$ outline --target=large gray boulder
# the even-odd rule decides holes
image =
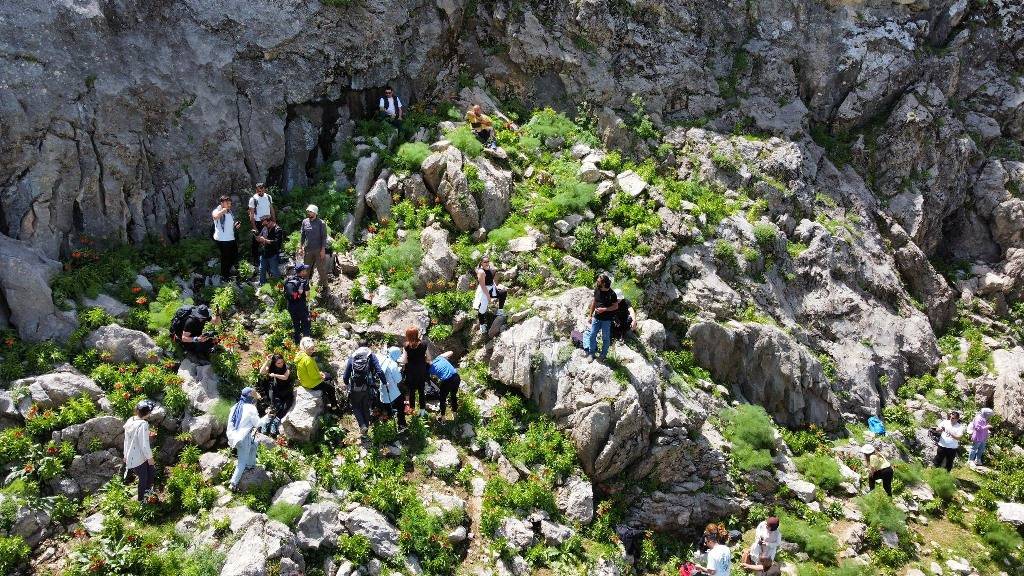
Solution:
[[[1003,418],[1007,424],[1019,432],[1024,431],[1024,348],[1019,346],[1008,350],[1004,349],[995,350],[992,356],[995,375],[995,390],[993,398],[993,405],[995,412]]]
[[[284,524],[274,520],[268,520],[265,516],[261,516],[249,523],[240,537],[226,554],[226,561],[220,572],[220,576],[269,576],[271,564],[278,560],[282,565],[287,561],[304,568],[304,561],[295,536]]]
[[[480,227],[489,230],[501,227],[510,212],[510,201],[513,188],[513,179],[511,171],[500,168],[489,159],[481,157],[472,161],[477,168],[478,177],[484,184],[484,190],[476,195],[475,199],[480,210]]]
[[[124,421],[116,416],[105,415],[93,418],[83,423],[75,425],[53,432],[52,439],[58,443],[66,441],[72,443],[80,453],[88,451],[95,441],[101,448],[108,448],[123,449]]]
[[[321,392],[309,390],[301,386],[295,388],[294,403],[281,422],[281,429],[284,436],[290,440],[300,442],[308,442],[312,440],[318,430],[319,422],[319,416],[323,413],[324,405]]]
[[[210,412],[221,398],[218,390],[219,378],[214,371],[212,365],[198,365],[190,360],[184,359],[179,366],[177,374],[182,380],[182,388],[188,397],[191,404],[203,412]]]
[[[342,520],[347,531],[353,535],[361,535],[367,538],[375,555],[384,560],[394,560],[400,558],[401,550],[399,546],[399,532],[386,518],[374,509],[364,506],[360,506],[342,516]]]
[[[593,487],[589,480],[576,476],[571,476],[558,491],[556,501],[559,508],[570,521],[585,525],[590,523],[594,516],[594,500]]]
[[[451,249],[448,240],[448,231],[435,223],[421,231],[420,242],[423,253],[423,258],[417,273],[417,291],[424,294],[429,290],[428,286],[432,287],[440,282],[451,282],[454,278],[458,263],[458,258]]]
[[[367,330],[372,333],[379,333],[393,336],[402,335],[408,326],[415,326],[419,329],[421,334],[425,334],[430,324],[429,312],[423,304],[416,300],[403,300],[394,307],[383,311],[379,314],[378,321]]]
[[[67,476],[76,485],[79,494],[91,494],[120,472],[123,466],[123,461],[120,455],[120,450],[111,448],[75,457],[68,469]]]
[[[42,250],[0,233],[0,309],[8,310],[7,322],[17,328],[20,337],[28,341],[65,340],[78,325],[73,315],[58,310],[54,304],[49,282],[61,269],[60,263],[47,257]]]
[[[14,522],[9,531],[11,535],[22,537],[29,546],[34,548],[51,534],[50,525],[51,518],[47,512],[41,509],[35,509],[28,506],[21,506],[17,511],[14,518]]]
[[[444,160],[444,170],[437,188],[437,194],[449,214],[456,229],[462,232],[476,231],[480,226],[480,208],[477,200],[471,192],[468,180],[464,170],[464,162],[462,153],[453,146],[443,152]]]
[[[345,527],[342,522],[338,506],[335,502],[327,501],[306,505],[295,529],[299,545],[304,549],[319,549],[323,547],[333,548],[336,544],[337,538],[344,533]]]
[[[40,409],[56,408],[73,398],[81,396],[87,396],[95,402],[106,401],[102,389],[90,378],[70,368],[66,371],[60,371],[42,375],[29,377],[12,382],[11,389],[27,388],[28,393],[18,401],[18,410],[24,416],[34,403]]]
[[[135,362],[145,364],[154,364],[160,361],[163,351],[153,340],[149,335],[143,332],[122,327],[116,324],[110,324],[99,328],[90,333],[83,342],[85,346],[96,349],[109,354],[112,362],[119,363]]]
[[[731,384],[748,401],[761,405],[782,425],[797,427],[812,424],[829,429],[837,427],[841,421],[839,405],[818,359],[780,330],[770,326],[732,321],[726,325],[709,322],[696,323],[686,334],[692,340],[694,356],[698,364],[709,370],[716,381]]]

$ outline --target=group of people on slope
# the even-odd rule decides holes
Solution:
[[[496,146],[495,139],[494,123],[490,116],[484,113],[480,104],[475,104],[468,109],[464,118],[478,140],[486,146],[492,148]],[[405,116],[405,107],[400,98],[395,92],[391,86],[386,86],[383,93],[378,102],[378,116],[396,128],[400,128]]]
[[[732,561],[733,551],[729,543],[739,540],[741,536],[739,532],[732,534],[721,524],[708,524],[697,545],[698,553],[694,562],[687,562],[679,570],[681,576],[691,576],[699,574],[718,576],[730,576],[733,570]],[[781,576],[781,565],[774,560],[782,541],[778,518],[773,516],[759,523],[755,530],[753,544],[741,554],[739,566],[748,573],[765,576]]]

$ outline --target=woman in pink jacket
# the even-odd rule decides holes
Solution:
[[[968,429],[972,442],[972,446],[969,453],[969,466],[973,468],[982,465],[982,458],[990,432],[990,425],[989,420],[994,411],[990,408],[982,408],[972,421]]]

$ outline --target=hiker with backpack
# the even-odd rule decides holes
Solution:
[[[320,289],[320,294],[326,294],[328,287],[328,230],[326,224],[318,215],[319,208],[311,203],[306,209],[307,218],[302,221],[300,231],[299,257],[305,265],[315,269],[319,277]],[[308,277],[312,280],[312,271]]]
[[[419,416],[426,416],[425,392],[431,358],[426,341],[422,340],[419,329],[415,326],[409,326],[405,331],[405,343],[401,362],[405,367],[405,373],[406,385],[409,391],[409,406],[415,412],[417,405],[417,394],[419,398]]]
[[[154,458],[150,442],[151,432],[146,418],[150,415],[153,405],[149,400],[143,400],[135,407],[133,416],[127,420],[123,426],[124,431],[123,450],[125,465],[125,476],[134,475],[138,481],[137,497],[139,502],[144,502],[153,486],[156,471]]]
[[[238,491],[238,484],[247,469],[256,464],[257,446],[255,438],[256,430],[265,424],[266,418],[261,419],[255,405],[258,395],[252,387],[247,387],[242,390],[238,401],[232,408],[226,430],[228,445],[237,451],[238,460],[233,474],[229,483],[229,489],[233,492]]]
[[[343,381],[347,390],[348,401],[359,426],[361,435],[366,436],[370,422],[373,396],[378,393],[379,385],[385,383],[385,378],[377,359],[365,343],[359,346],[349,357],[343,375]]]
[[[259,246],[259,271],[258,280],[261,285],[267,282],[268,277],[280,278],[280,268],[279,259],[284,239],[284,231],[276,222],[274,217],[268,214],[263,216],[260,230],[254,239]]]
[[[380,97],[378,109],[382,117],[396,128],[400,128],[405,109],[401,100],[394,92],[391,86],[386,86],[384,90],[384,96]]]
[[[485,334],[488,328],[487,317],[486,315],[492,299],[496,299],[498,307],[496,314],[500,316],[504,315],[504,306],[507,296],[507,290],[497,283],[498,270],[491,264],[490,258],[486,255],[482,257],[480,265],[475,271],[477,283],[473,306],[477,313],[480,333]]]
[[[890,461],[877,451],[871,443],[865,443],[860,450],[864,457],[868,477],[868,492],[874,489],[877,482],[881,481],[883,488],[888,496],[892,498],[892,483],[894,475],[894,470]]]
[[[446,400],[451,403],[453,419],[457,413],[458,405],[457,395],[461,380],[457,370],[449,360],[453,352],[449,351],[435,357],[430,363],[429,374],[437,380],[440,393],[440,418],[444,420],[446,411]]]
[[[259,241],[260,231],[264,223],[264,218],[270,217],[276,220],[276,211],[273,205],[273,198],[267,191],[265,184],[261,182],[256,185],[254,194],[248,200],[248,215],[253,237],[251,248],[250,259],[254,265],[259,265],[261,258],[263,244]]]
[[[602,274],[597,277],[593,298],[589,308],[590,333],[587,352],[591,360],[595,357],[597,350],[597,334],[601,333],[603,346],[600,357],[601,361],[606,360],[611,343],[611,326],[619,305],[617,295],[611,288],[611,280],[606,274]]]
[[[493,146],[494,130],[493,121],[488,115],[484,114],[480,105],[475,103],[466,113],[465,120],[470,126],[474,134],[481,143],[489,147]]]
[[[293,326],[293,341],[298,345],[303,336],[307,337],[311,336],[310,311],[308,305],[308,295],[310,288],[308,279],[309,273],[309,266],[305,264],[299,264],[294,267],[293,273],[286,278],[284,285],[285,298],[288,312],[291,318]]]
[[[387,349],[386,353],[377,354],[377,359],[384,377],[384,384],[380,387],[379,398],[388,419],[392,412],[396,412],[399,431],[403,431],[406,427],[405,408],[405,398],[400,386],[402,379],[401,367],[398,363],[401,358],[401,349],[395,345]]]
[[[632,311],[630,299],[625,298],[620,298],[612,323],[611,331],[613,339],[624,340],[632,333],[636,330],[636,321]]]
[[[232,211],[232,199],[225,194],[219,197],[219,206],[211,212],[214,225],[213,238],[218,248],[220,256],[220,273],[223,281],[227,281],[230,277],[237,260],[237,251],[236,232],[240,227],[240,223],[235,221]]]
[[[294,390],[291,379],[291,372],[282,354],[273,354],[263,366],[260,371],[260,376],[265,382],[269,400],[269,409],[268,413],[270,417],[261,432],[271,436],[276,436],[282,419],[290,408],[294,400]]]
[[[170,335],[173,340],[179,342],[185,351],[192,354],[202,361],[209,361],[209,355],[216,343],[215,335],[204,332],[206,325],[213,319],[209,308],[205,305],[186,305],[179,308],[172,318],[170,326]]]
[[[311,337],[303,337],[298,345],[300,349],[295,358],[296,373],[300,385],[308,390],[320,391],[329,410],[333,411],[337,410],[337,403],[334,386],[334,379],[328,374],[320,370],[313,356],[315,352],[315,343]]]

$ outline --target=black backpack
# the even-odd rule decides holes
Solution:
[[[175,341],[179,341],[184,330],[185,324],[190,317],[192,316],[194,307],[190,305],[185,305],[178,308],[171,320],[169,330],[171,339]]]
[[[297,296],[302,284],[302,279],[296,276],[289,276],[284,283],[284,288],[286,299],[286,301],[291,302],[299,300]]]
[[[370,350],[364,347],[356,350],[353,354],[351,361],[350,386],[351,392],[356,393],[360,393],[365,392],[370,389],[372,380],[371,373],[371,367]]]

